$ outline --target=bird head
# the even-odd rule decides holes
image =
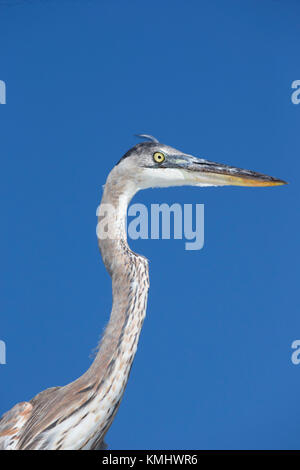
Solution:
[[[117,166],[119,170],[134,179],[136,185],[138,189],[143,189],[153,187],[158,187],[181,186],[187,185],[192,186],[226,186],[224,185],[264,187],[265,186],[276,186],[286,184],[286,182],[282,180],[256,172],[214,162],[188,154],[166,145],[159,142],[154,137],[143,134],[138,136],[148,140],[134,146],[122,157]]]

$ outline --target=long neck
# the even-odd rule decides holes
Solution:
[[[146,311],[148,288],[149,288],[148,263],[145,258],[132,252],[128,246],[126,235],[126,218],[127,206],[135,192],[134,188],[120,183],[116,184],[114,176],[111,172],[105,186],[102,201],[98,210],[100,224],[108,222],[109,236],[104,236],[99,223],[97,229],[99,246],[104,263],[112,279],[113,304],[110,319],[100,344],[98,353],[88,372],[89,377],[95,377],[97,384],[95,388],[97,394],[96,398],[99,408],[99,424],[102,429],[101,436],[97,435],[97,441],[103,438],[117,410],[127,383],[131,367],[136,351],[140,334]]]
[[[98,354],[92,366],[93,372],[99,372],[99,377],[112,371],[112,362],[121,358],[125,359],[124,366],[131,365],[145,314],[149,283],[148,276],[148,263],[145,258],[131,251],[127,243],[126,230],[126,216],[127,208],[133,194],[133,189],[121,185],[121,189],[117,190],[115,185],[108,179],[100,206],[99,224],[104,223],[104,219],[108,221],[109,235],[105,237],[98,232],[98,242],[104,263],[112,279],[113,304],[110,319],[101,342]],[[101,209],[104,207],[104,218]]]

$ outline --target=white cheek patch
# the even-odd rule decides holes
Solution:
[[[186,185],[190,183],[185,179],[184,170],[169,168],[159,168],[155,169],[147,168],[141,172],[139,180],[140,187],[141,189],[155,187],[164,187]]]

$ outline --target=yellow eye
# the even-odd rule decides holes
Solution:
[[[163,153],[159,152],[155,152],[153,155],[153,158],[156,163],[162,163],[165,159],[165,157]]]

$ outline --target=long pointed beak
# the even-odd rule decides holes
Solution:
[[[186,155],[184,156],[175,158],[177,168],[180,168],[188,172],[188,177],[193,181],[195,185],[218,185],[251,186],[255,187],[272,186],[277,186],[287,184],[285,181],[267,175],[252,171],[217,163],[202,159],[200,159]]]

